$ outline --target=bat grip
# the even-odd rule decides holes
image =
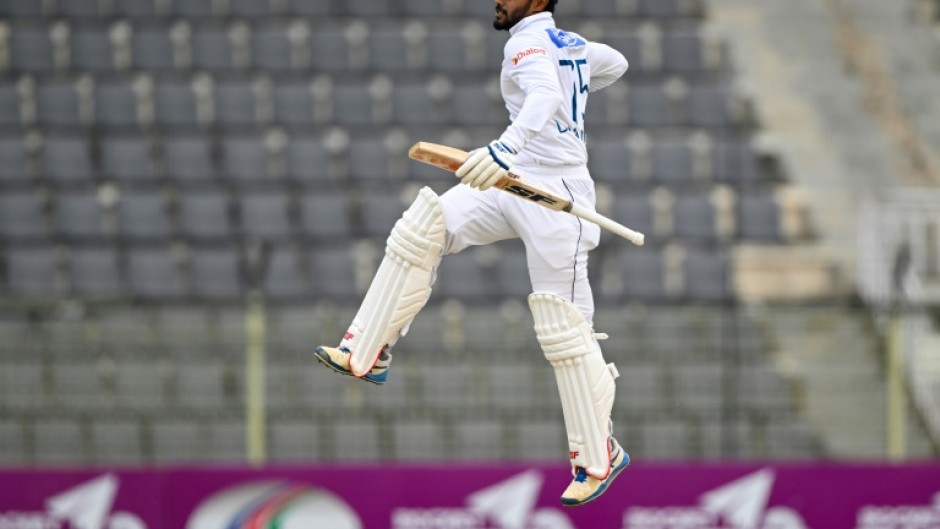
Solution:
[[[615,221],[592,210],[573,203],[569,212],[574,215],[585,220],[589,221],[626,239],[638,246],[643,246],[645,241],[645,236],[641,233],[633,230]]]

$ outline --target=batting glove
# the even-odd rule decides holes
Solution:
[[[503,177],[507,175],[509,169],[514,165],[517,152],[502,142],[495,140],[484,147],[473,151],[464,163],[459,167],[455,173],[462,183],[480,190],[487,190]]]

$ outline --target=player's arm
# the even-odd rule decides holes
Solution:
[[[591,74],[591,78],[589,88],[591,92],[600,90],[610,85],[620,78],[627,70],[629,65],[627,60],[621,53],[607,45],[595,42],[589,42],[587,51]]]
[[[474,151],[456,172],[457,177],[465,184],[484,190],[489,188],[504,175],[514,163],[516,154],[537,134],[544,128],[564,101],[556,70],[548,51],[537,39],[516,38],[509,41],[504,49],[504,70],[525,94],[525,99],[518,115],[500,137],[482,148]]]

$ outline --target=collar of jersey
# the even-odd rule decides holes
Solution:
[[[542,23],[547,27],[554,27],[554,20],[551,12],[542,12],[526,17],[509,29],[510,35],[515,35],[520,32],[531,26]]]

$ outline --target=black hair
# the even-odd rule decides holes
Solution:
[[[548,1],[544,10],[544,11],[553,13],[558,0],[548,0]]]

